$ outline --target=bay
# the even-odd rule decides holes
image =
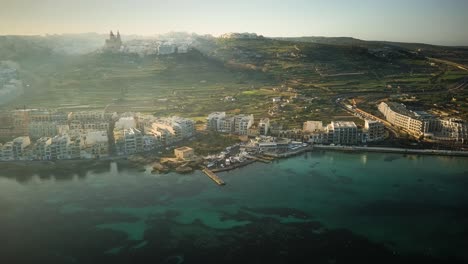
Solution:
[[[320,151],[275,161],[271,164],[257,163],[235,170],[217,174],[228,184],[222,187],[216,185],[200,171],[184,175],[173,173],[155,175],[126,168],[118,164],[111,164],[108,171],[71,175],[62,175],[59,171],[19,179],[14,175],[4,175],[0,170],[0,263],[144,263],[148,262],[159,263],[290,263],[304,260],[320,263],[347,263],[357,261],[386,263],[424,261],[429,262],[468,262],[468,191],[468,158],[387,154],[345,153]]]

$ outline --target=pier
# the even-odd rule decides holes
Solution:
[[[217,175],[207,168],[203,168],[203,170],[202,171],[215,182],[219,185],[221,186],[226,184],[225,183],[220,177],[217,176]]]

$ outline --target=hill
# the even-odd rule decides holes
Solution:
[[[467,73],[453,64],[431,60],[429,56],[449,60],[458,53],[458,61],[467,60],[464,48],[450,48],[426,45],[421,51],[416,44],[398,44],[376,43],[347,38],[289,39],[228,39],[194,36],[193,50],[186,54],[140,57],[134,54],[109,54],[93,52],[83,55],[60,52],[55,49],[57,40],[50,37],[0,37],[0,60],[6,59],[18,62],[21,66],[20,75],[26,86],[24,95],[4,106],[8,108],[26,105],[32,107],[61,107],[67,109],[104,109],[119,111],[152,111],[161,114],[176,114],[200,118],[212,111],[242,111],[281,120],[292,115],[300,119],[313,118],[330,118],[341,115],[341,110],[334,105],[331,99],[339,94],[360,92],[371,93],[400,93],[444,90],[466,79]],[[271,98],[279,96],[285,98],[299,98],[293,103],[288,103],[281,107],[271,103]],[[425,98],[430,103],[448,104],[447,99]],[[467,102],[461,100],[458,107],[464,111]],[[224,97],[232,97],[236,100],[225,101]]]

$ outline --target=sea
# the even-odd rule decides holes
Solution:
[[[199,170],[188,174],[154,174],[113,162],[103,170],[72,174],[56,171],[19,177],[10,171],[5,175],[0,169],[0,264],[28,263],[243,263],[468,263],[468,158],[456,157],[369,153],[347,153],[328,151],[314,151],[290,158],[277,160],[269,164],[256,163],[227,172],[217,173],[227,184],[220,187]]]

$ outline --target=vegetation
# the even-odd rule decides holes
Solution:
[[[21,65],[20,73],[26,90],[23,96],[3,107],[7,108],[22,107],[50,107],[66,109],[106,109],[110,111],[152,112],[161,115],[179,115],[201,120],[210,112],[219,111],[251,113],[258,117],[265,116],[277,121],[299,126],[302,121],[309,119],[332,120],[346,115],[342,109],[335,106],[333,99],[337,95],[357,92],[391,94],[418,93],[421,105],[432,108],[435,104],[450,108],[461,107],[462,115],[466,112],[466,95],[463,89],[450,91],[450,97],[438,97],[432,92],[448,90],[465,81],[468,74],[454,64],[426,59],[432,57],[448,60],[458,56],[458,63],[467,57],[468,49],[440,47],[420,44],[386,43],[368,42],[352,39],[248,39],[219,39],[199,38],[193,50],[186,54],[141,57],[130,54],[112,54],[95,52],[84,55],[69,55],[55,52],[49,42],[43,39],[2,37],[0,41],[0,58],[16,61]],[[274,96],[284,99],[281,103],[272,103]],[[452,98],[458,98],[457,104],[453,104]]]
[[[196,154],[205,156],[205,155],[221,153],[226,147],[231,146],[235,144],[240,142],[239,138],[236,136],[224,134],[214,133],[209,132],[203,135],[198,136],[195,140],[189,142],[186,145],[196,150]]]

